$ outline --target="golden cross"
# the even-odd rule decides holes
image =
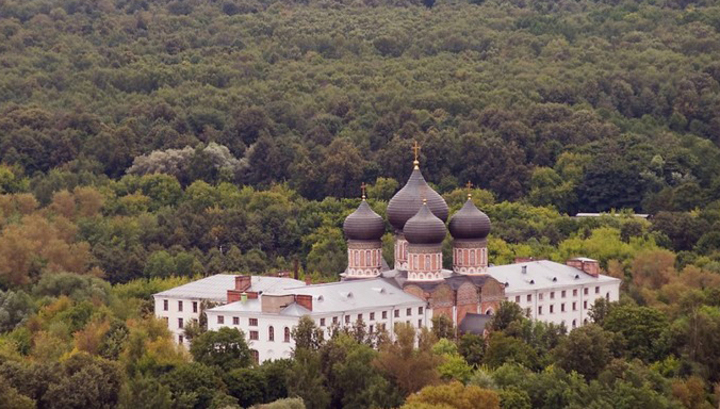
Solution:
[[[414,158],[415,162],[418,162],[419,154],[421,147],[417,142],[418,141],[414,141],[414,145],[413,145],[412,149],[414,153]]]
[[[361,187],[362,195],[362,199],[365,199],[366,197],[366,187],[367,187],[365,183],[363,182],[362,181]]]

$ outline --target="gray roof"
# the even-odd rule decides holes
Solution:
[[[619,279],[603,275],[594,277],[576,268],[548,260],[538,260],[504,265],[488,267],[488,274],[500,282],[506,284],[506,293],[574,286],[583,284],[588,285],[600,283],[619,282]],[[527,268],[523,274],[523,266]]]
[[[153,295],[157,296],[173,298],[198,299],[206,299],[216,301],[225,301],[227,297],[227,290],[235,289],[235,279],[236,275],[224,274],[218,274],[194,281],[162,292]],[[306,284],[301,281],[289,278],[270,277],[260,276],[252,276],[250,291],[264,292],[273,291],[277,291],[287,287],[298,287]]]
[[[485,314],[467,313],[458,328],[461,333],[470,333],[478,335],[482,335],[486,327],[491,320],[493,316]]]
[[[434,214],[443,221],[447,220],[449,209],[444,199],[427,184],[419,168],[415,167],[405,186],[392,197],[388,204],[386,212],[389,223],[398,231],[402,231],[406,222],[419,211],[423,203],[423,198],[427,199],[428,206],[432,212]]]
[[[309,311],[296,303],[292,303],[281,311],[279,315],[295,316],[338,313],[352,311],[378,309],[422,303],[426,301],[403,291],[382,278],[345,281],[288,288],[266,293],[274,295],[300,294],[312,296],[313,311]],[[210,311],[249,312],[260,312],[260,300],[248,300],[244,302],[237,302],[214,308]]]

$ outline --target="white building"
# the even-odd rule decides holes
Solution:
[[[505,265],[488,267],[488,274],[505,285],[505,299],[518,303],[525,311],[528,317],[535,320],[565,325],[569,330],[585,324],[589,321],[589,312],[596,299],[603,298],[609,301],[618,301],[621,281],[619,279],[599,274],[599,263],[595,260],[584,258],[575,258],[563,264],[545,260],[529,261]]]
[[[218,274],[188,283],[153,295],[155,303],[155,316],[165,320],[176,341],[181,344],[187,344],[184,335],[184,327],[193,320],[198,321],[204,303],[212,305],[226,304],[228,297],[228,290],[236,288],[237,275]],[[286,287],[298,287],[306,284],[301,281],[285,278],[253,276],[250,280],[249,285],[245,290],[259,292],[270,291]]]
[[[426,301],[407,293],[386,280],[380,278],[338,282],[281,289],[277,288],[257,295],[251,293],[248,297],[241,296],[240,300],[207,310],[208,330],[216,330],[222,327],[228,327],[240,329],[245,333],[250,347],[259,363],[270,359],[290,358],[295,344],[290,333],[302,316],[310,316],[317,326],[326,331],[326,338],[330,335],[330,330],[333,326],[342,327],[352,326],[359,320],[363,321],[369,334],[381,330],[387,330],[391,336],[394,325],[399,322],[409,323],[418,328],[431,326],[432,311],[428,311]]]

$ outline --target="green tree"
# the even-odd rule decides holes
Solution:
[[[569,372],[574,371],[582,375],[588,380],[595,379],[609,361],[612,356],[611,349],[611,336],[599,326],[590,324],[576,329],[571,332],[568,337],[564,338],[554,351],[555,358],[558,365],[565,370]]]
[[[251,359],[250,350],[246,342],[244,335],[240,330],[234,328],[224,327],[216,331],[209,331],[202,334],[194,339],[191,346],[190,351],[195,361],[210,366],[216,366],[226,371],[238,368],[243,368],[251,365]]]

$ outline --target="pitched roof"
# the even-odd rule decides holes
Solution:
[[[199,299],[206,299],[216,301],[225,301],[227,297],[227,290],[235,288],[235,279],[236,275],[226,274],[219,274],[207,277],[170,289],[153,295],[156,296],[174,298]],[[298,287],[306,284],[301,281],[289,278],[257,276],[252,276],[250,291],[264,292],[273,291],[277,291],[287,287]]]
[[[291,303],[281,311],[278,315],[296,316],[338,313],[361,310],[380,309],[419,303],[424,303],[424,300],[403,291],[382,278],[365,279],[301,286],[266,292],[265,294],[280,295],[296,294],[312,296],[312,312],[297,303]],[[248,300],[244,302],[235,302],[212,309],[212,311],[260,312],[261,308],[260,300]]]
[[[500,282],[506,284],[506,293],[563,287],[585,284],[590,285],[600,283],[619,282],[619,279],[604,275],[594,277],[574,267],[547,260],[538,260],[504,265],[488,267],[488,274]]]

